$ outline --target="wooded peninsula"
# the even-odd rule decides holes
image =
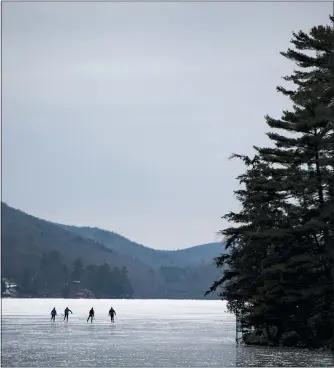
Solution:
[[[243,325],[254,330],[243,337],[247,344],[298,346],[312,348],[334,348],[333,338],[334,324],[334,304],[334,138],[334,34],[333,25],[314,26],[308,34],[302,31],[294,33],[291,42],[292,47],[285,52],[281,52],[281,56],[295,63],[296,67],[292,74],[283,78],[291,87],[277,87],[277,91],[287,97],[292,105],[292,109],[284,110],[280,118],[265,117],[268,128],[267,135],[270,141],[267,147],[254,147],[254,154],[250,156],[235,153],[232,157],[243,161],[246,171],[237,178],[242,187],[234,192],[241,206],[240,212],[228,212],[224,217],[232,226],[220,231],[225,239],[228,252],[216,258],[217,268],[226,267],[221,278],[214,282],[208,293],[219,289],[221,299],[227,300],[228,309],[239,317]],[[334,18],[330,17],[331,24]]]

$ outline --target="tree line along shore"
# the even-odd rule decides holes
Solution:
[[[27,268],[21,270],[16,279],[18,284],[11,284],[2,279],[2,296],[26,297],[81,298],[132,298],[134,292],[126,267],[111,267],[106,263],[99,265],[89,264],[85,266],[80,259],[74,261],[72,267],[67,266],[63,259],[62,255],[57,251],[53,251],[43,254],[35,270]]]
[[[221,278],[213,283],[208,293],[218,290],[221,298],[227,301],[228,310],[236,314],[245,328],[252,328],[253,332],[244,335],[244,341],[248,344],[295,346],[314,348],[334,348],[334,304],[334,157],[334,43],[333,16],[328,25],[315,26],[308,33],[301,31],[293,34],[290,48],[280,55],[293,63],[296,67],[292,74],[283,78],[291,87],[278,86],[277,91],[285,96],[293,106],[290,110],[284,110],[280,118],[265,116],[269,141],[267,147],[254,147],[253,155],[234,154],[232,158],[240,160],[245,164],[245,171],[237,179],[241,187],[234,193],[241,206],[240,212],[228,212],[224,217],[231,225],[220,232],[225,239],[228,252],[217,257],[216,264],[218,268],[224,267]]]

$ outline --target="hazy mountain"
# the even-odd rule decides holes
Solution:
[[[214,258],[225,250],[222,242],[210,243],[196,246],[180,250],[156,250],[134,242],[116,233],[104,230],[98,228],[84,227],[64,226],[66,229],[74,232],[82,236],[96,241],[100,244],[104,244],[108,248],[121,254],[131,256],[142,261],[155,268],[168,265],[182,267],[186,267],[201,264],[212,264]]]
[[[218,243],[209,244],[176,251],[161,251],[148,248],[133,242],[117,234],[99,229],[73,227],[61,225],[39,219],[2,203],[2,276],[13,280],[17,279],[22,270],[27,268],[36,269],[44,253],[56,250],[63,256],[68,265],[72,265],[75,260],[80,258],[84,264],[94,264],[99,265],[107,262],[110,266],[127,267],[134,292],[134,296],[138,298],[202,298],[205,292],[212,282],[219,274],[211,259],[222,251],[222,245]]]
[[[20,271],[28,266],[35,268],[43,254],[52,250],[57,250],[67,259],[69,265],[73,263],[75,259],[80,258],[84,264],[95,264],[99,265],[105,262],[112,266],[124,266],[128,269],[130,278],[137,297],[148,297],[159,290],[163,279],[158,275],[154,279],[154,283],[150,283],[150,289],[146,286],[147,280],[151,278],[151,268],[143,262],[113,251],[101,244],[98,244],[93,240],[85,238],[50,222],[42,220],[10,207],[2,203],[2,275],[12,278],[19,274]]]

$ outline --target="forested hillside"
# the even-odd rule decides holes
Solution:
[[[36,218],[2,203],[2,277],[13,281],[19,285],[19,296],[62,296],[66,297],[77,296],[115,297],[158,298],[202,298],[213,277],[218,277],[219,273],[213,263],[211,253],[206,259],[198,258],[204,262],[184,262],[185,267],[178,267],[169,262],[170,258],[163,262],[153,262],[161,256],[152,257],[152,263],[146,263],[131,247],[131,243],[136,247],[141,247],[116,234],[112,233],[115,237],[115,249],[123,249],[122,252],[111,249],[110,245],[105,245],[101,240],[96,240],[74,231],[75,228],[56,224]],[[161,252],[144,247],[146,253]],[[104,231],[97,229],[99,233]],[[123,241],[118,243],[119,238]]]
[[[225,250],[222,242],[211,243],[197,246],[180,250],[156,250],[131,241],[116,233],[96,228],[85,227],[63,226],[68,230],[70,230],[84,237],[94,240],[119,253],[139,259],[154,268],[158,268],[162,266],[166,266],[187,267],[196,264],[203,264],[212,263],[214,257]]]
[[[283,111],[281,118],[266,117],[269,138],[271,142],[267,147],[255,147],[253,156],[234,155],[234,158],[241,159],[245,165],[245,172],[237,178],[243,186],[234,192],[241,205],[241,212],[230,212],[223,217],[232,225],[221,232],[231,253],[218,257],[217,267],[226,265],[230,268],[212,286],[212,291],[222,286],[221,297],[227,300],[229,310],[240,315],[244,324],[249,327],[255,326],[259,333],[245,336],[245,342],[252,343],[294,345],[312,347],[333,346],[334,307],[333,303],[334,279],[334,65],[334,33],[332,25],[314,27],[308,34],[302,31],[293,34],[290,48],[280,55],[295,63],[296,70],[284,80],[294,83],[294,88],[277,87],[278,91],[291,100],[293,109]]]

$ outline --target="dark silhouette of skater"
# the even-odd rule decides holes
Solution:
[[[89,312],[89,315],[87,319],[87,323],[89,320],[90,318],[91,320],[91,324],[93,322],[94,314],[94,310],[92,307]]]
[[[51,312],[51,321],[54,321],[55,323],[55,317],[57,314],[55,307],[54,307]]]
[[[111,320],[111,322],[114,322],[114,316],[116,316],[116,312],[113,308],[112,306],[109,311],[108,316],[110,316]]]
[[[69,311],[72,315],[73,313],[67,306],[64,312],[64,321],[66,319],[68,322],[68,319]]]

